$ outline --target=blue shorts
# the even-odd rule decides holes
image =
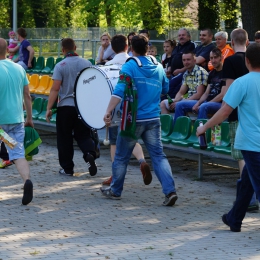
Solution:
[[[109,140],[111,145],[116,145],[116,142],[119,130],[119,126],[113,126],[109,127]]]
[[[13,149],[6,145],[6,147],[8,151],[9,156],[9,160],[13,160],[21,158],[25,158],[24,141],[25,132],[24,127],[24,123],[19,123],[17,124],[7,124],[1,125],[2,129],[11,137],[18,143]]]

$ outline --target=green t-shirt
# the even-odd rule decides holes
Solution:
[[[0,60],[0,102],[1,106],[0,113],[0,124],[14,124],[24,122],[23,105],[23,100],[24,86],[28,85],[29,82],[27,78],[25,70],[19,65],[7,59],[3,60]]]

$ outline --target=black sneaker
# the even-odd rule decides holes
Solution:
[[[177,200],[178,198],[177,194],[174,192],[171,193],[166,196],[165,195],[165,199],[163,203],[164,206],[173,206]]]
[[[32,201],[33,197],[33,185],[31,181],[32,180],[27,179],[24,185],[24,189],[23,193],[22,204],[25,205],[29,204]]]
[[[97,172],[97,169],[94,158],[91,154],[87,154],[87,156],[84,156],[84,159],[87,164],[87,166],[89,170],[89,172],[91,176],[95,176]]]
[[[67,176],[73,176],[73,173],[66,173],[64,169],[60,169],[59,172],[60,175]]]
[[[121,196],[118,196],[113,193],[110,187],[106,188],[101,187],[100,190],[103,196],[104,196],[110,199],[119,200],[121,199]]]
[[[233,232],[241,232],[241,228],[235,228],[230,226],[228,222],[226,217],[227,215],[228,214],[224,214],[222,217],[222,219],[223,223],[230,227],[230,230]]]

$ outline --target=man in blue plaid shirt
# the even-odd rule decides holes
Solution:
[[[192,52],[185,52],[182,56],[183,63],[186,70],[183,76],[182,85],[179,91],[176,95],[173,101],[174,101],[169,107],[170,112],[175,109],[174,123],[175,125],[176,119],[180,116],[184,116],[187,112],[191,112],[195,102],[191,102],[189,101],[199,100],[205,91],[207,84],[208,76],[208,72],[204,69],[196,64],[195,54]],[[184,100],[183,96],[188,92],[188,96]]]

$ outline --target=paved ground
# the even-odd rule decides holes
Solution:
[[[102,146],[102,158],[97,160],[98,174],[93,178],[86,171],[85,165],[80,151],[76,148],[75,155],[75,177],[63,177],[58,174],[59,167],[55,142],[55,136],[42,136],[44,143],[41,147],[40,152],[30,164],[34,186],[34,198],[32,203],[27,206],[21,206],[22,188],[21,179],[16,172],[14,165],[1,171],[0,188],[0,259],[132,259],[221,259],[260,259],[260,213],[247,213],[241,233],[231,233],[221,220],[221,215],[229,210],[235,195],[235,183],[237,176],[237,170],[213,166],[207,166],[205,171],[212,171],[216,173],[226,172],[225,176],[206,176],[204,181],[196,181],[197,171],[196,163],[173,157],[174,153],[168,153],[176,184],[179,199],[174,207],[165,207],[161,205],[164,199],[158,180],[154,177],[152,184],[148,186],[143,185],[137,162],[131,159],[121,201],[112,201],[102,197],[99,191],[100,183],[111,174],[111,166],[108,149]]]

